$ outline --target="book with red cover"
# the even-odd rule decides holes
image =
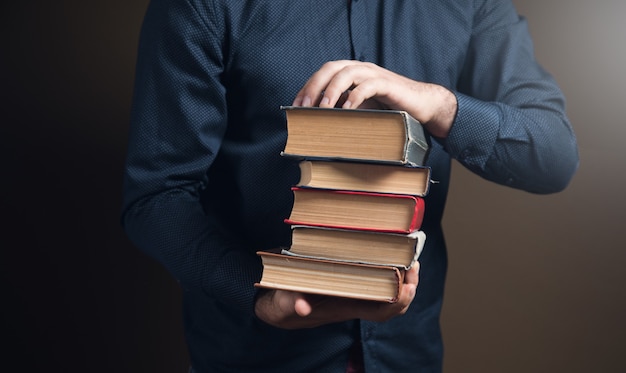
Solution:
[[[425,206],[423,198],[418,196],[367,192],[293,187],[294,203],[290,216],[284,221],[289,225],[305,225],[386,232],[409,233],[420,229],[423,219]]]

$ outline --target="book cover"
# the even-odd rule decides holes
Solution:
[[[425,165],[430,146],[430,139],[419,122],[405,111],[389,110],[328,108],[310,107],[280,106],[286,113],[288,134],[285,148],[281,154],[285,156],[314,158],[319,157],[339,160],[374,161],[402,164]]]
[[[425,206],[423,198],[418,196],[350,191],[292,187],[294,195],[294,202],[290,216],[284,221],[291,225],[305,225],[386,232],[407,233],[419,230],[423,220]]]

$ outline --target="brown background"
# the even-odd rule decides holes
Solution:
[[[137,37],[147,0],[133,2],[118,0],[98,3],[74,0],[50,2],[41,0],[0,6],[0,167],[1,182],[0,276],[2,287],[2,338],[9,347],[3,350],[0,369],[14,362],[26,372],[186,372],[187,361],[180,319],[180,294],[177,285],[160,266],[140,253],[127,241],[118,223],[121,194],[121,182]],[[626,366],[626,312],[625,283],[626,245],[623,241],[626,208],[624,196],[626,161],[622,147],[626,134],[626,47],[625,3],[620,0],[518,0],[518,11],[528,17],[539,60],[553,73],[568,97],[568,111],[580,141],[581,167],[568,190],[558,195],[536,196],[487,183],[456,165],[444,224],[449,244],[450,268],[442,322],[446,344],[445,372],[623,372]]]

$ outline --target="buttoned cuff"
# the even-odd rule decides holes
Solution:
[[[455,92],[458,104],[456,117],[448,136],[445,141],[444,146],[449,155],[456,159],[470,169],[483,169],[487,161],[492,154],[496,142],[501,121],[501,112],[498,106],[493,103],[484,102],[460,93]]]

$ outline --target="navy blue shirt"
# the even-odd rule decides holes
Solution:
[[[441,224],[453,158],[484,179],[535,193],[551,193],[565,188],[578,164],[575,139],[565,114],[563,96],[552,78],[535,61],[526,22],[507,0],[443,0],[433,1],[351,0],[152,0],[145,18],[139,49],[125,181],[123,224],[130,238],[140,248],[161,262],[183,287],[186,335],[193,365],[198,372],[345,372],[350,346],[360,338],[367,372],[441,372],[442,344],[439,322],[446,269],[446,253]],[[255,251],[290,245],[290,228],[282,222],[292,208],[291,186],[299,180],[297,162],[279,157],[286,140],[286,122],[279,105],[289,105],[308,78],[327,61],[342,59],[369,61],[412,79],[444,85],[456,94],[459,110],[448,138],[434,140],[428,163],[435,181],[426,200],[424,230],[428,238],[421,259],[420,280],[416,297],[407,314],[383,323],[355,321],[296,331],[281,330],[263,323],[254,316],[255,283],[263,270]]]

